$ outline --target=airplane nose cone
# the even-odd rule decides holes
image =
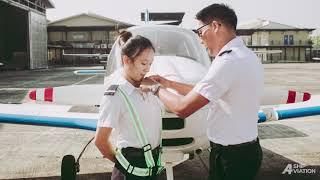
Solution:
[[[29,98],[32,100],[36,100],[36,90],[34,90],[29,93]]]

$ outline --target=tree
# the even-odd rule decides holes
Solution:
[[[320,48],[320,35],[312,37],[313,47],[318,48]]]

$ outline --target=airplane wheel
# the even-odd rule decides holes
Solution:
[[[191,153],[189,153],[189,160],[193,160],[195,156],[193,152]]]
[[[72,155],[67,155],[63,157],[61,167],[61,180],[75,180],[76,178],[76,164],[75,157]]]

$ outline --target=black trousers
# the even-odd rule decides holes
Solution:
[[[262,160],[262,151],[258,138],[257,140],[249,142],[236,145],[224,146],[210,142],[211,147],[210,158],[210,163],[209,180],[234,180],[238,179],[245,180],[253,180],[255,177],[260,167]]]
[[[132,148],[133,147],[130,147],[122,149],[122,153],[132,166],[143,168],[146,168],[147,166],[145,161],[144,154],[142,149]],[[123,168],[119,162],[116,162],[112,172],[111,180],[157,180],[157,175],[155,175],[147,177],[141,177],[130,174]],[[160,148],[155,148],[152,152],[155,163],[157,162],[159,156],[160,150]],[[154,169],[155,173],[158,169]]]

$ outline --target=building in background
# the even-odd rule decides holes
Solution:
[[[185,14],[185,12],[149,12],[147,8],[145,11],[141,13],[141,21],[143,21],[146,23],[150,24],[167,25],[180,25]]]
[[[47,32],[46,9],[55,7],[50,0],[0,0],[0,63],[5,64],[0,68],[11,69],[33,69],[46,68],[48,67],[47,58]]]
[[[97,62],[93,59],[93,60],[86,56],[64,56],[63,53],[68,54],[108,54],[113,44],[118,33],[118,29],[126,28],[132,26],[131,24],[108,18],[96,14],[90,13],[83,13],[55,21],[48,24],[48,61],[52,64],[92,64]]]
[[[281,50],[281,53],[269,53],[261,54],[261,57],[264,62],[305,62],[311,59],[312,46],[312,42],[310,37],[311,33],[314,29],[303,28],[299,28],[270,21],[261,19],[256,19],[251,21],[239,24],[238,31],[245,32],[251,32],[242,35],[243,39],[248,47],[256,51],[262,51]]]

